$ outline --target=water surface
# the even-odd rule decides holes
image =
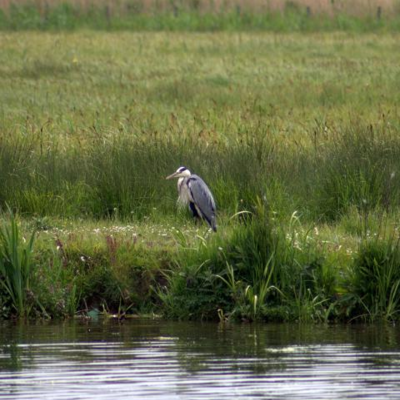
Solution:
[[[211,323],[186,323],[151,320],[132,320],[120,324],[114,321],[45,323],[31,325],[10,323],[0,324],[0,398],[5,399],[117,399],[121,398],[144,399],[332,399],[400,399],[400,329],[392,326],[368,326],[360,325],[327,327],[315,325],[262,324],[222,325]]]

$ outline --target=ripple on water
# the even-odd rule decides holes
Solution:
[[[3,343],[0,347],[0,395],[2,399],[81,399],[85,398],[108,399],[112,398],[157,399],[230,399],[236,398],[257,399],[400,399],[400,352],[397,345],[398,331],[391,332],[392,344],[388,346],[386,337],[380,343],[378,335],[360,340],[351,329],[344,332],[326,331],[324,336],[304,334],[290,335],[281,332],[279,326],[237,327],[221,331],[217,325],[180,325],[180,330],[168,324],[146,322],[146,330],[139,322],[121,326],[112,326],[95,331],[92,342],[87,336],[87,328],[73,324],[57,336],[50,329],[27,327],[28,334],[23,333],[16,337],[13,328],[8,328],[8,334],[2,334]]]

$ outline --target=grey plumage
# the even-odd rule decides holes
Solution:
[[[199,176],[195,175],[191,175],[191,177],[187,179],[187,186],[189,189],[190,194],[195,207],[198,213],[210,226],[216,232],[216,222],[215,218],[216,210],[215,202],[212,194],[210,190],[206,184]]]
[[[203,218],[215,232],[217,230],[216,223],[216,205],[212,194],[206,183],[197,175],[192,175],[186,167],[181,167],[174,173],[166,178],[169,179],[178,177],[178,191],[179,195],[178,200],[178,205],[187,205],[191,211],[194,217]]]

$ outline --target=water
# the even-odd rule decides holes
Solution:
[[[182,399],[336,399],[400,399],[400,329],[390,326],[313,326],[256,324],[230,325],[168,322],[147,320],[134,320],[119,324],[113,321],[83,322],[70,321],[62,323],[29,325],[8,323],[0,325],[0,399],[6,399]]]

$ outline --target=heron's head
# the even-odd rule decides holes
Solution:
[[[177,169],[177,171],[165,178],[168,179],[185,177],[190,177],[191,175],[191,173],[186,167],[182,166]]]

